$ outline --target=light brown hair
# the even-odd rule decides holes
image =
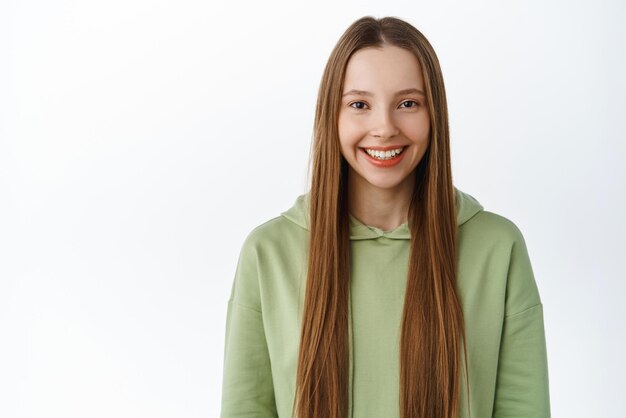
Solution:
[[[314,123],[310,193],[310,228],[306,293],[303,313],[293,414],[298,418],[345,418],[347,413],[349,348],[348,331],[348,300],[350,285],[350,250],[347,182],[348,166],[340,151],[337,123],[346,68],[351,55],[361,48],[391,45],[406,49],[416,56],[421,66],[431,126],[429,146],[414,172],[415,183],[408,214],[408,224],[411,234],[409,266],[401,328],[399,401],[401,418],[457,418],[459,411],[459,394],[461,367],[461,345],[465,361],[465,377],[467,383],[467,360],[464,318],[456,287],[457,267],[456,263],[457,233],[455,198],[451,172],[447,105],[443,78],[437,56],[425,36],[409,23],[394,17],[375,18],[366,15],[351,24],[336,44],[325,67],[319,90]]]

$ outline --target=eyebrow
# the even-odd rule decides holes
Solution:
[[[350,95],[352,95],[373,96],[374,95],[370,92],[362,90],[353,89],[343,93],[342,97],[344,97]],[[407,88],[396,92],[396,96],[399,95],[414,93],[420,94],[425,96],[424,92],[416,88]]]

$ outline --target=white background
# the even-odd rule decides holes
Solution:
[[[626,139],[626,6],[620,1],[338,2],[334,3],[173,1],[8,1],[0,5],[0,416],[4,418],[41,417],[215,417],[219,416],[226,307],[239,250],[250,229],[289,208],[304,191],[316,96],[322,70],[334,44],[351,22],[364,15],[401,17],[428,36],[441,61],[448,96],[455,186],[477,198],[485,208],[513,220],[524,233],[544,306],[553,417],[623,417],[623,404],[617,400],[626,390],[624,274],[625,243]]]

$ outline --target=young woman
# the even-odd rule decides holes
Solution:
[[[542,304],[522,233],[511,220],[485,209],[475,198],[452,185],[447,107],[443,78],[435,51],[422,33],[408,23],[393,17],[376,19],[367,15],[353,23],[339,39],[324,70],[316,109],[310,191],[298,197],[291,208],[255,228],[243,243],[228,303],[221,417],[375,418],[550,417],[547,358]]]

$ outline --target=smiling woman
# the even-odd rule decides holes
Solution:
[[[447,105],[443,77],[435,52],[423,34],[407,22],[393,17],[376,19],[367,15],[352,24],[339,39],[324,69],[316,107],[310,191],[297,197],[292,207],[253,229],[243,243],[228,303],[221,417],[369,418],[550,417],[547,353],[541,300],[522,233],[510,219],[484,209],[477,199],[455,187],[452,181]]]

